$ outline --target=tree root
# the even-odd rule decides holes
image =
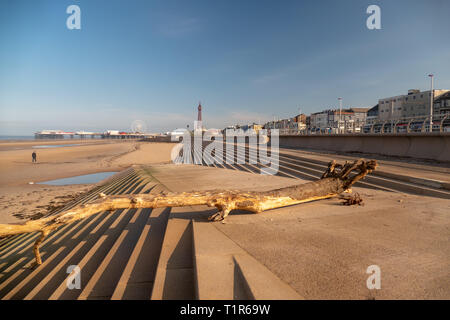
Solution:
[[[352,195],[342,196],[339,198],[344,201],[341,202],[342,205],[348,205],[346,206],[355,205],[364,205],[363,200],[358,192]]]
[[[99,199],[90,203],[77,206],[67,211],[51,216],[35,220],[28,221],[23,224],[0,224],[0,237],[4,236],[37,231],[42,233],[33,246],[36,266],[42,263],[39,251],[40,246],[47,235],[58,227],[80,220],[101,212],[122,209],[180,207],[198,205],[205,205],[218,208],[219,212],[209,217],[209,221],[220,221],[225,219],[231,211],[236,209],[259,213],[263,211],[301,203],[333,197],[344,192],[349,192],[352,185],[377,168],[376,160],[368,160],[360,159],[355,161],[342,164],[337,164],[334,160],[330,162],[327,169],[320,179],[316,181],[263,192],[258,192],[235,190],[219,190],[195,192],[148,194],[124,195],[115,195],[107,196],[99,193]],[[355,170],[356,174],[350,175]]]

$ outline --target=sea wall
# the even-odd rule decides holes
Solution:
[[[280,147],[306,149],[343,152],[356,152],[394,156],[436,160],[441,161],[450,162],[450,133],[438,133],[381,134],[360,134],[338,135],[310,135],[300,136],[296,135],[286,136],[280,136]]]

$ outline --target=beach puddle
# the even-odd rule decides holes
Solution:
[[[79,146],[83,144],[64,144],[62,145],[40,145],[32,146],[32,148],[37,149],[54,148],[66,147],[75,146]]]
[[[89,184],[96,183],[113,175],[117,173],[118,172],[102,172],[100,173],[90,174],[71,177],[41,182],[37,184],[54,185],[59,186],[63,185],[82,184]]]

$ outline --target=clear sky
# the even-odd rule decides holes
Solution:
[[[410,88],[429,89],[429,73],[435,73],[435,88],[450,89],[450,0],[403,1],[349,0],[336,1],[212,0],[0,0],[0,134],[27,135],[43,129],[102,131],[108,129],[129,130],[133,120],[144,120],[150,132],[159,132],[194,124],[198,102],[202,101],[204,122],[207,127],[222,128],[227,125],[295,116],[299,109],[305,114],[337,106],[337,97],[343,96],[344,106],[367,107],[375,105],[380,98],[403,94]],[[76,3],[81,9],[81,30],[69,30],[66,26],[66,7]],[[381,30],[370,30],[366,28],[367,8],[371,3],[381,7]]]

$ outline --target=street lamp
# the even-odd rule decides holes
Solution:
[[[391,123],[390,130],[391,128],[391,132],[392,134],[394,130],[393,127],[394,109],[394,100],[391,100],[391,118],[390,116]]]
[[[434,75],[432,74],[427,75],[431,78],[431,82],[430,99],[430,117],[429,132],[432,132],[433,120],[433,110],[434,96],[434,92],[433,85]]]
[[[340,97],[338,98],[340,106],[339,118],[338,129],[338,133],[341,133],[341,124],[342,108],[342,97]]]

